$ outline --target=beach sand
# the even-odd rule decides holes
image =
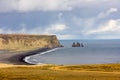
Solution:
[[[2,51],[0,54],[0,63],[10,64],[19,65],[32,65],[25,62],[24,61],[23,59],[27,56],[34,55],[38,53],[43,52],[51,49],[47,48],[41,48],[43,49],[39,49],[31,51],[20,51],[22,52],[18,51],[14,52],[16,51],[13,52],[9,51]]]

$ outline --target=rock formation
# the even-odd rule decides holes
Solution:
[[[78,43],[73,42],[72,47],[84,47],[83,43],[76,42]]]

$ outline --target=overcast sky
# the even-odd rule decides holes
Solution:
[[[120,39],[120,0],[0,0],[0,33],[9,33],[36,34],[53,34],[57,35],[59,39]]]

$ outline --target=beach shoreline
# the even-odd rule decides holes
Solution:
[[[93,65],[95,64],[87,65],[62,65],[46,64],[38,65],[30,64],[24,61],[25,57],[28,57],[32,55],[41,54],[49,51],[55,48],[40,48],[42,49],[32,50],[34,51],[17,52],[10,52],[5,51],[4,53],[0,53],[0,80],[14,80],[18,79],[29,80],[42,80],[40,79],[47,80],[80,80],[113,80],[120,80],[120,64],[101,64]],[[71,74],[72,76],[74,78],[71,78]]]
[[[16,52],[18,51],[14,52],[7,51],[4,53],[5,52],[1,53],[0,54],[0,63],[8,64],[19,65],[33,65],[33,64],[28,63],[24,61],[24,58],[28,56],[34,55],[40,53],[45,52],[54,48],[41,48],[39,49],[30,51],[26,51]]]

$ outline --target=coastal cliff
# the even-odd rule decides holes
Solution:
[[[0,34],[0,49],[9,50],[27,50],[31,49],[46,48],[52,48],[60,46],[60,44],[56,36],[54,35],[33,35],[19,34]]]

